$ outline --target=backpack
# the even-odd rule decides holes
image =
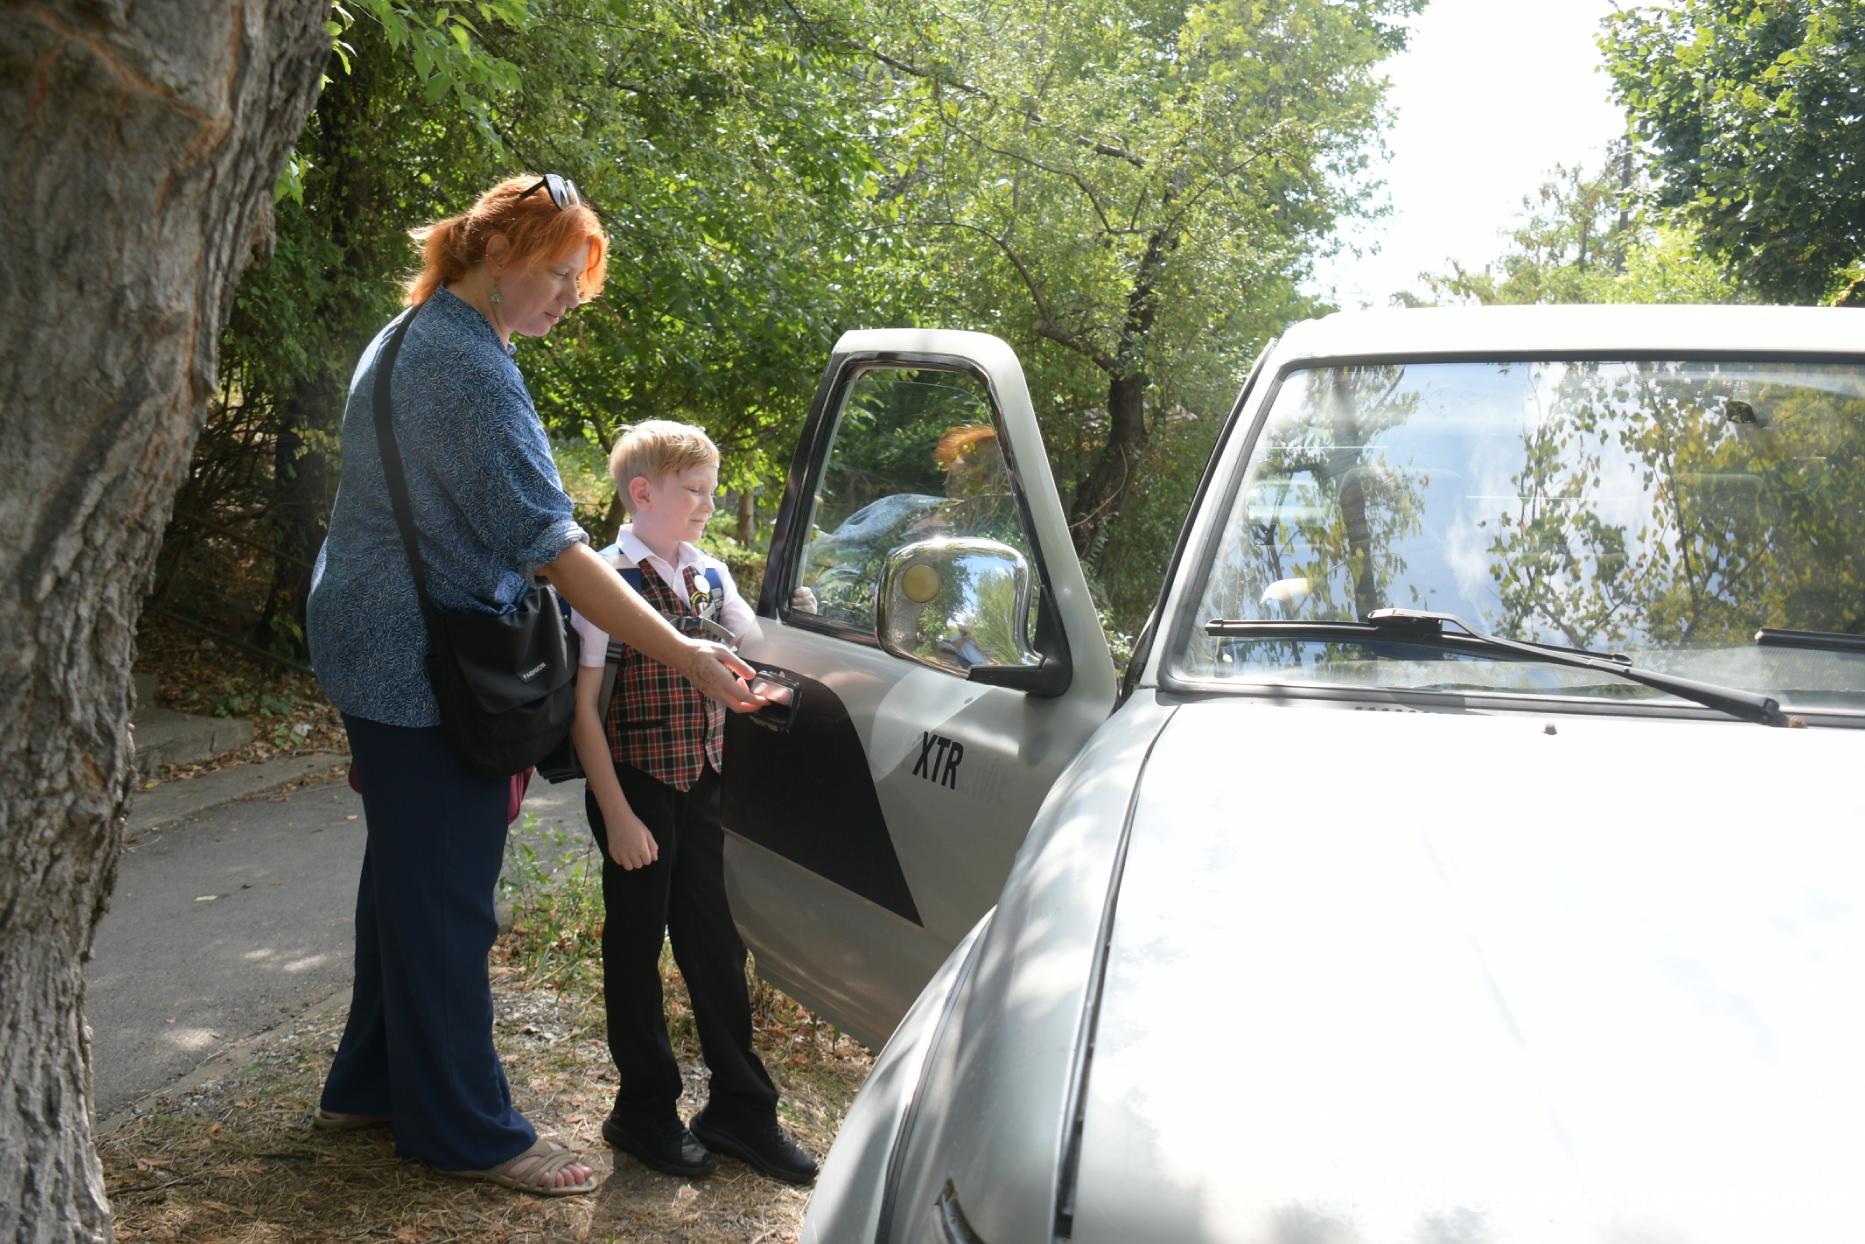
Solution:
[[[552,783],[586,778],[572,738],[567,732],[536,766],[537,774]],[[611,638],[605,656],[602,679],[596,702],[598,721],[606,721],[613,696],[618,670],[626,647]],[[734,645],[737,638],[713,617],[704,615],[662,615],[683,634],[713,638]],[[642,569],[622,552],[618,543],[601,550],[599,555],[614,568],[628,586],[638,594],[642,593]],[[703,575],[710,589],[713,613],[724,602],[722,577],[716,567],[707,567]],[[570,604],[559,595],[558,602],[567,626],[569,622]]]

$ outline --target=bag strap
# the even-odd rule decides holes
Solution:
[[[662,611],[662,616],[684,634],[696,633],[735,649],[741,637],[713,618],[702,615],[689,615]],[[600,553],[632,589],[645,596],[643,577],[646,571],[621,551],[619,540]],[[717,567],[704,567],[703,574],[715,601],[723,601],[723,579]]]
[[[419,552],[403,461],[392,424],[391,376],[406,332],[420,309],[418,305],[402,315],[385,340],[377,359],[373,395],[374,419],[378,448],[387,488],[426,627],[433,643],[432,602],[428,593],[424,567]]]
[[[616,650],[619,646],[611,636],[603,665],[603,673],[597,701],[598,720],[606,724],[618,674],[620,661]],[[640,589],[638,565],[620,550],[619,542],[601,551],[601,555],[638,594]],[[629,578],[631,571],[635,578]]]
[[[611,637],[605,655],[602,680],[597,699],[598,719],[606,723],[617,677],[621,656],[627,648]],[[599,556],[638,594],[642,593],[642,577],[644,572],[637,563],[623,552],[619,541],[599,551]],[[709,619],[700,620],[729,645],[735,645],[738,637],[727,628]],[[723,594],[723,581],[716,567],[706,567],[703,574],[715,594]]]

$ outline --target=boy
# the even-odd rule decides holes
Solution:
[[[674,671],[619,646],[611,656],[608,637],[580,615],[571,615],[582,642],[572,739],[587,777],[586,812],[604,859],[602,879],[605,919],[602,946],[608,1041],[621,1080],[613,1111],[601,1127],[605,1141],[660,1172],[687,1177],[708,1175],[722,1152],[780,1180],[809,1184],[817,1167],[776,1122],[777,1092],[752,1047],[745,947],[735,928],[723,883],[719,804],[723,710],[697,693]],[[755,614],[738,594],[725,567],[693,546],[713,512],[720,454],[702,429],[655,419],[624,433],[611,456],[610,471],[630,518],[605,556],[637,565],[642,596],[684,630],[710,618],[738,635],[755,626]],[[685,1127],[676,1111],[683,1084],[666,1030],[658,967],[662,939],[668,939],[689,992],[710,1081],[708,1103]],[[598,715],[604,660],[618,661],[611,703]]]

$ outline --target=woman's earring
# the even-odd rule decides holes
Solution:
[[[493,287],[489,296],[489,300],[492,305],[496,306],[502,303],[502,292],[499,283],[498,278],[495,277]]]

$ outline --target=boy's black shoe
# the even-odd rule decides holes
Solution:
[[[675,1117],[650,1125],[637,1122],[623,1122],[612,1112],[601,1125],[601,1133],[605,1141],[614,1148],[631,1155],[650,1168],[666,1174],[685,1177],[700,1177],[711,1174],[717,1166],[717,1158]]]
[[[709,1108],[692,1118],[691,1133],[711,1151],[736,1158],[764,1174],[794,1184],[810,1184],[818,1173],[816,1161],[797,1145],[774,1118],[758,1123],[749,1123],[737,1121],[716,1123],[707,1118]]]

